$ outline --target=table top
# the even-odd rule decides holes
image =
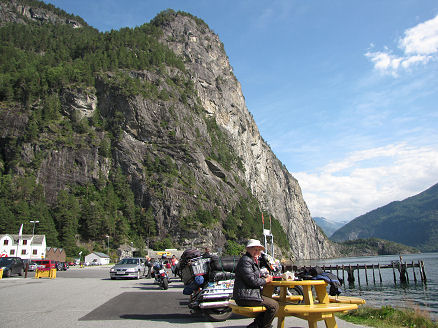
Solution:
[[[267,284],[267,286],[286,286],[288,287],[300,285],[298,286],[309,286],[326,285],[327,283],[323,280],[283,280],[281,281],[273,281]]]

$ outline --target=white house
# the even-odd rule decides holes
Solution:
[[[107,255],[103,253],[97,252],[92,252],[92,253],[85,256],[85,263],[88,265],[102,265],[109,264],[110,260],[110,257]]]
[[[33,260],[38,259],[44,259],[46,256],[46,240],[45,235],[28,235],[8,234],[0,234],[0,257],[19,257],[23,259],[29,259]]]

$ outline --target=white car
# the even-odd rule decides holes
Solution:
[[[114,266],[110,270],[110,278],[113,280],[119,278],[131,278],[140,279],[140,277],[145,275],[145,271],[146,265],[145,267],[146,258],[124,258]]]
[[[35,270],[39,267],[38,266],[36,263],[32,262],[30,262],[28,267],[28,271],[37,271]]]

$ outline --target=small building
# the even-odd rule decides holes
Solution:
[[[65,262],[66,260],[66,254],[64,249],[62,248],[51,247],[47,247],[46,250],[46,259],[56,261]]]
[[[0,234],[0,257],[19,257],[23,259],[31,259],[29,260],[44,259],[46,256],[46,240],[45,235],[30,235],[8,234]]]
[[[88,265],[104,265],[109,264],[110,261],[110,257],[106,254],[99,252],[92,252],[92,253],[85,256],[85,264]]]

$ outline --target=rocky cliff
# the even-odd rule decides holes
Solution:
[[[210,116],[215,118],[218,125],[225,128],[230,135],[233,147],[241,158],[245,168],[243,178],[250,187],[252,192],[260,202],[263,208],[268,209],[281,223],[287,233],[291,247],[298,258],[312,258],[332,256],[335,254],[331,245],[316,226],[304,201],[298,181],[292,176],[277,158],[261,136],[255,123],[246,106],[240,84],[234,75],[223,46],[218,36],[209,30],[207,26],[189,17],[181,15],[175,15],[173,20],[169,21],[163,26],[164,34],[163,41],[178,54],[186,58],[185,62],[203,106]]]
[[[159,41],[183,59],[184,67],[161,66],[151,69],[126,69],[115,71],[102,71],[97,74],[95,85],[87,87],[64,87],[59,93],[61,115],[80,127],[67,136],[60,127],[51,127],[38,136],[38,141],[22,142],[13,154],[8,154],[8,140],[17,136],[30,121],[27,111],[19,107],[2,106],[3,165],[20,175],[33,169],[38,182],[44,186],[46,197],[49,202],[55,202],[58,192],[75,184],[84,185],[91,183],[97,184],[108,178],[112,170],[120,169],[126,177],[135,195],[135,202],[145,211],[151,210],[157,226],[157,238],[170,237],[180,247],[207,245],[221,247],[225,244],[227,219],[245,199],[255,198],[263,211],[271,214],[280,224],[286,234],[292,255],[300,259],[331,257],[337,255],[332,243],[323,235],[311,218],[297,181],[280,162],[261,136],[255,123],[246,106],[239,82],[234,75],[221,41],[204,22],[188,14],[169,11],[157,16],[151,23],[163,31],[158,37]],[[3,20],[24,23],[29,19],[48,24],[72,24],[73,28],[80,28],[87,24],[56,16],[50,7],[33,8],[34,1],[12,1],[9,7],[2,1],[1,16]],[[84,119],[94,117],[97,112],[106,123],[106,129],[81,127]],[[17,156],[22,158],[21,165],[7,159]],[[64,136],[60,142],[59,133]]]

